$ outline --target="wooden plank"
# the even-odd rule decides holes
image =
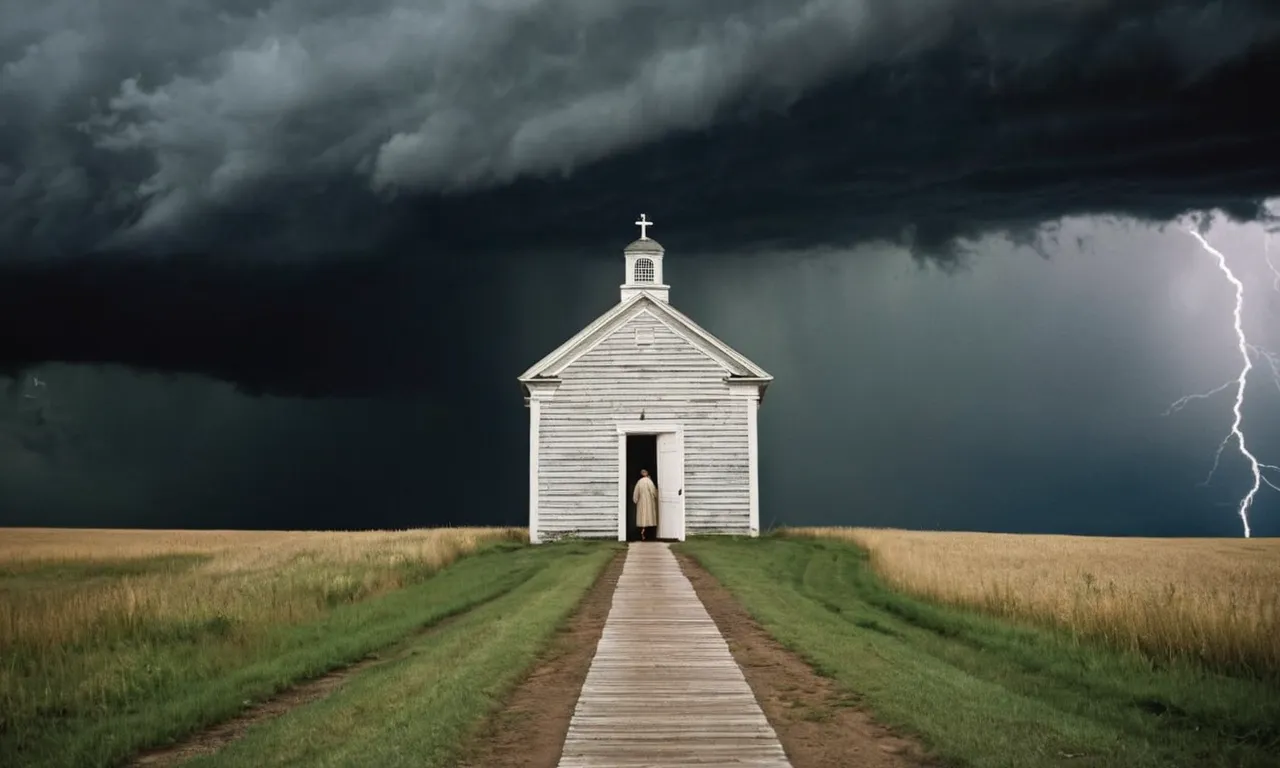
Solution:
[[[606,623],[571,720],[559,764],[560,768],[602,768],[630,766],[753,766],[757,768],[789,768],[789,761],[724,640],[688,581],[666,543],[635,543],[630,545]]]

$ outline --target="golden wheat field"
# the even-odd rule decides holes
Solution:
[[[950,604],[974,607],[997,616],[1050,624],[1157,657],[1194,657],[1212,665],[1269,674],[1280,672],[1280,539],[1169,539],[966,533],[847,528],[791,528],[790,534],[848,539],[869,551],[872,568],[890,584],[909,593]]]
[[[193,625],[223,619],[250,632],[255,625],[304,621],[341,602],[348,602],[383,593],[434,572],[489,540],[524,538],[524,529],[455,528],[364,532],[288,532],[77,529],[6,529],[0,540],[0,658],[20,648],[25,651],[89,644],[145,626]]]

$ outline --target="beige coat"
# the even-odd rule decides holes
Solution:
[[[656,526],[658,522],[657,510],[658,498],[656,487],[652,480],[648,477],[641,477],[637,482],[633,491],[633,501],[636,506],[636,527],[649,527]]]

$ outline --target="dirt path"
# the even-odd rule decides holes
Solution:
[[[577,700],[611,607],[614,591],[621,572],[626,553],[620,550],[606,567],[566,626],[556,637],[530,673],[506,699],[503,709],[488,720],[473,739],[464,766],[479,768],[553,768],[557,765]]]
[[[724,587],[687,555],[676,553],[683,571],[727,642],[731,652],[774,729],[794,768],[844,768],[855,765],[864,768],[913,768],[935,764],[920,744],[893,734],[855,706],[848,696],[840,692],[832,681],[817,674],[809,665],[777,642],[759,626]]]
[[[291,688],[247,709],[238,716],[200,731],[174,744],[140,753],[128,765],[132,768],[170,768],[201,755],[214,753],[242,737],[251,726],[282,715],[295,708],[326,697],[340,686],[348,677],[385,660],[375,657],[370,657],[347,667],[338,669],[303,684]]]

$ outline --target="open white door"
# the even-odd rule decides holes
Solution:
[[[659,539],[685,540],[685,527],[683,490],[684,482],[683,433],[658,433],[657,438],[657,484],[659,500],[658,511],[659,517],[657,535]]]

